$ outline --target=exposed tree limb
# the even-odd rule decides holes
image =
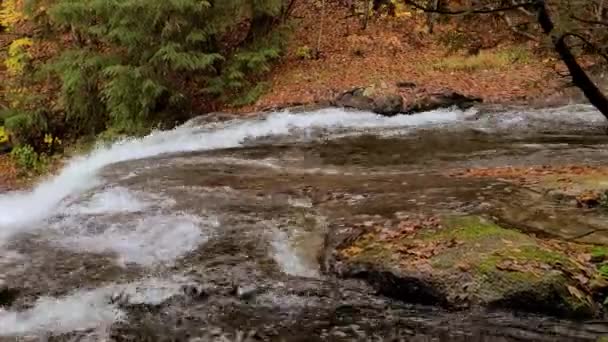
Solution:
[[[298,0],[290,0],[287,6],[284,10],[282,16],[282,21],[285,22],[291,15],[297,1]]]
[[[590,48],[597,54],[608,62],[608,55],[602,52],[600,48],[599,48],[594,44],[590,42],[587,38],[579,34],[575,33],[563,33],[564,39],[565,39],[569,37],[573,37],[578,39],[582,41],[584,46]]]
[[[428,34],[432,34],[434,30],[435,14],[436,13],[429,13],[431,12],[427,13],[427,18]],[[439,9],[440,5],[440,0],[427,0],[427,4],[431,6],[431,8],[435,9]]]
[[[593,106],[594,105],[608,120],[608,99],[594,83],[584,70],[578,63],[575,56],[571,51],[565,39],[573,34],[564,34],[554,35],[555,26],[549,14],[546,4],[544,0],[537,0],[536,5],[539,23],[544,33],[551,36],[555,50],[558,54],[568,69],[572,78],[573,83],[581,90]]]
[[[413,0],[403,0],[405,4],[407,4],[413,7],[428,13],[434,13],[446,15],[452,15],[475,14],[488,14],[497,12],[514,10],[515,9],[528,7],[534,5],[536,1],[532,0],[528,0],[522,3],[498,8],[494,8],[482,7],[475,9],[470,9],[454,11],[450,11],[439,8],[434,9],[426,6],[421,5]]]
[[[555,32],[555,25],[550,15],[545,0],[529,0],[519,4],[498,8],[485,8],[471,9],[456,11],[448,11],[441,9],[435,9],[427,8],[419,4],[413,0],[404,0],[404,2],[416,8],[427,12],[448,15],[475,14],[481,14],[501,12],[512,10],[524,7],[533,7],[537,15],[537,19],[542,29],[543,33],[550,37],[552,41],[554,49],[566,66],[569,72],[573,82],[584,94],[593,106],[595,106],[608,120],[608,99],[595,84],[577,61],[576,57],[570,48],[567,42],[567,37],[576,37],[588,43],[585,38],[574,33],[566,33],[559,34]]]
[[[364,20],[362,24],[362,28],[364,31],[367,27],[369,22],[370,16],[370,11],[372,10],[372,6],[369,6],[373,3],[372,2],[371,0],[365,0],[365,13]]]
[[[593,25],[597,25],[608,26],[608,22],[605,21],[593,20],[584,19],[571,15],[570,18],[577,21],[584,23]]]

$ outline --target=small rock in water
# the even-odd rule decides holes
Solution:
[[[339,338],[346,338],[348,336],[345,332],[337,330],[337,331],[332,332],[332,335]]]
[[[129,295],[123,292],[118,292],[120,293],[115,293],[110,297],[109,302],[111,304],[121,305],[125,305],[129,303]]]
[[[246,286],[236,286],[233,291],[234,295],[240,299],[243,300],[249,300],[253,299],[256,295],[260,293],[261,289],[254,285],[248,285]]]
[[[181,289],[184,294],[188,297],[189,297],[193,299],[203,299],[208,297],[208,293],[205,292],[200,286],[192,285],[183,285]]]
[[[13,302],[17,299],[18,296],[20,291],[16,289],[8,288],[0,288],[0,307],[7,307],[11,306]]]

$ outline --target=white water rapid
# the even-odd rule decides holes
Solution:
[[[238,158],[240,152],[226,151],[193,156],[184,153],[242,147],[257,138],[281,137],[280,142],[294,138],[308,139],[320,130],[324,133],[323,138],[368,133],[388,135],[407,134],[414,130],[440,126],[442,133],[454,128],[459,142],[462,127],[490,131],[530,131],[566,125],[568,129],[599,126],[604,120],[598,112],[584,106],[553,110],[510,112],[476,118],[475,111],[439,110],[420,114],[387,117],[332,108],[303,114],[273,113],[262,119],[237,120],[206,126],[196,126],[191,122],[169,131],[157,132],[140,139],[131,139],[98,148],[87,155],[71,159],[60,172],[27,191],[0,194],[0,338],[45,338],[49,336],[79,332],[92,341],[106,340],[110,330],[126,322],[135,324],[137,312],[132,306],[142,304],[155,305],[176,299],[167,306],[182,310],[167,314],[161,310],[162,322],[169,317],[174,318],[196,306],[189,301],[199,301],[196,311],[187,314],[195,318],[215,316],[199,313],[233,307],[236,300],[244,306],[247,295],[233,295],[232,284],[258,290],[258,286],[267,288],[255,300],[277,317],[319,305],[329,301],[325,292],[313,293],[327,280],[322,274],[317,252],[322,249],[324,229],[328,227],[322,212],[316,212],[311,198],[290,193],[293,177],[283,185],[276,198],[265,198],[264,186],[275,181],[272,171],[278,174],[295,165],[289,172],[323,172],[337,178],[347,168],[303,168],[271,150],[272,159]],[[184,290],[184,286],[218,285],[215,307]],[[4,288],[19,292],[14,299],[2,298]],[[242,178],[250,169],[252,177],[244,180],[251,188],[243,190]],[[147,159],[166,154],[179,154],[159,161]],[[291,213],[301,215],[301,220],[289,220]],[[354,203],[358,197],[345,198],[344,203]],[[296,197],[282,198],[287,193]],[[214,300],[213,292],[206,300]],[[229,287],[231,292],[219,291]]]
[[[286,113],[276,113],[260,121],[237,121],[223,128],[211,131],[203,131],[199,128],[183,126],[170,131],[158,132],[144,138],[122,141],[111,146],[97,149],[88,155],[74,159],[56,176],[40,184],[30,191],[0,195],[0,243],[13,235],[40,227],[37,223],[52,215],[64,199],[78,194],[99,184],[100,180],[96,178],[98,171],[111,164],[169,153],[197,151],[237,147],[247,138],[289,134],[293,130],[352,128],[412,127],[446,123],[457,121],[464,115],[460,112],[443,110],[412,116],[402,115],[388,118],[368,113],[345,112],[339,109],[326,109],[314,113],[302,115]]]

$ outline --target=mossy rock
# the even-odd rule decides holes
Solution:
[[[403,234],[388,233],[381,229],[371,231],[350,242],[340,246],[336,254],[336,271],[344,277],[362,277],[371,282],[383,293],[407,301],[458,307],[479,306],[495,308],[504,308],[569,317],[590,317],[597,314],[597,306],[578,279],[583,271],[578,267],[579,263],[571,257],[540,240],[515,230],[501,227],[480,217],[473,216],[443,217],[437,227],[419,227],[416,231]]]

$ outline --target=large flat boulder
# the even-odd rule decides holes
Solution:
[[[375,286],[380,293],[408,302],[437,305],[454,308],[477,306],[492,308],[503,308],[568,317],[594,317],[601,311],[593,298],[593,291],[589,285],[600,278],[594,265],[570,253],[570,248],[580,248],[580,255],[585,255],[588,246],[568,247],[559,248],[557,243],[541,240],[516,230],[504,228],[483,218],[475,216],[451,216],[447,217],[404,221],[393,227],[384,226],[366,229],[362,234],[339,244],[331,256],[328,267],[342,277],[363,278]]]

